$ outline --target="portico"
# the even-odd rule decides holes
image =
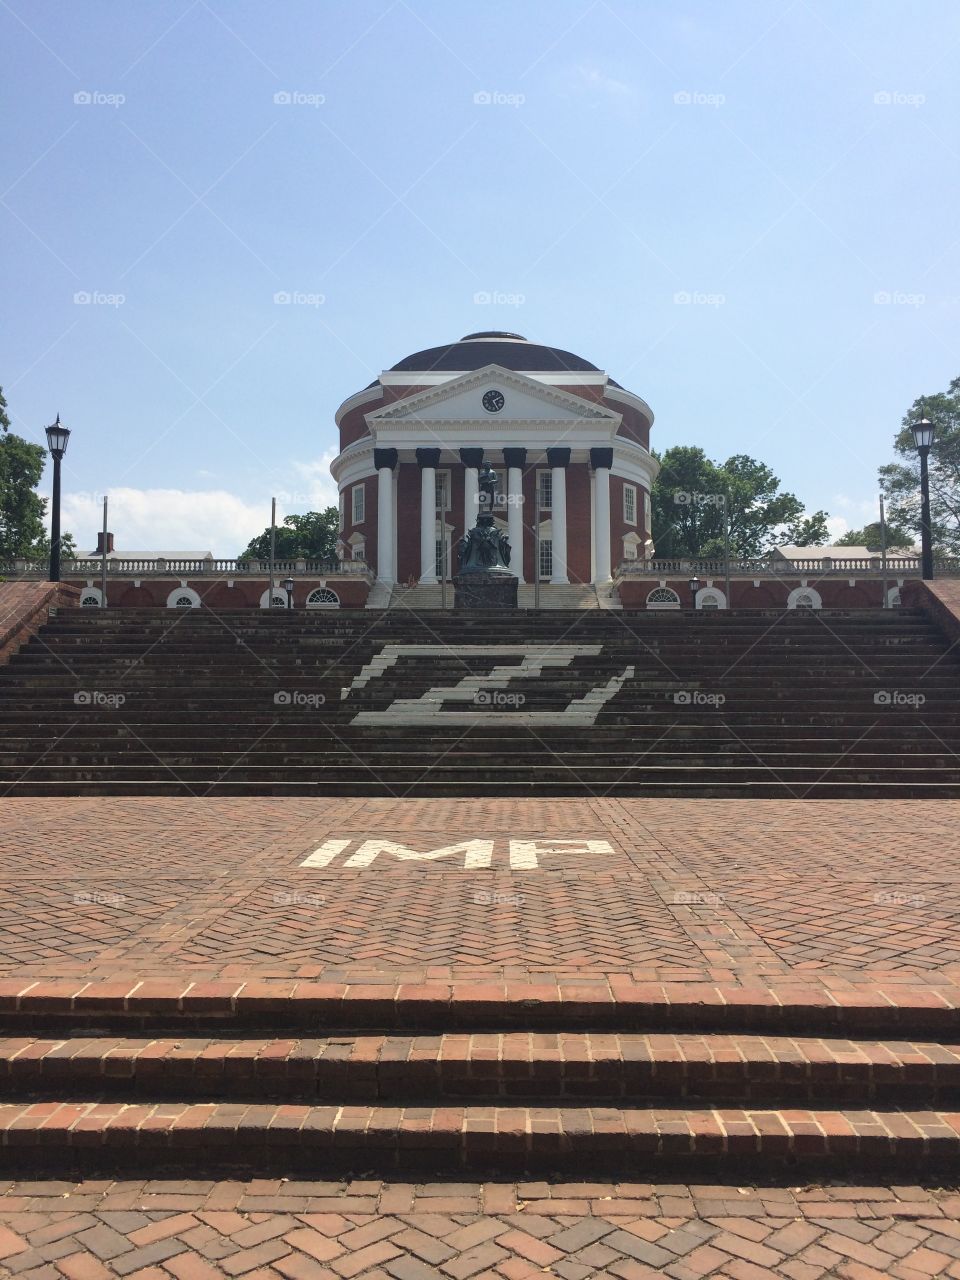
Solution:
[[[646,444],[652,414],[645,403],[578,358],[507,335],[474,335],[446,350],[449,360],[465,366],[494,354],[498,359],[453,372],[440,368],[422,352],[424,368],[402,368],[421,359],[415,356],[382,374],[376,383],[345,403],[338,416],[343,448],[331,467],[341,492],[341,544],[345,549],[360,546],[369,562],[375,546],[377,579],[383,588],[412,583],[435,587],[442,572],[449,579],[457,571],[456,556],[447,553],[476,521],[479,467],[489,463],[499,476],[495,520],[510,540],[510,566],[522,585],[539,581],[545,589],[609,584],[613,565],[632,549],[649,555],[649,491],[658,467]],[[510,368],[510,364],[551,365],[561,368]]]

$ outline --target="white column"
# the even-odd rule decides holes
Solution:
[[[551,516],[552,538],[552,557],[553,571],[550,580],[551,584],[559,585],[568,584],[567,565],[567,531],[566,508],[566,466],[552,466],[552,503]]]
[[[421,530],[420,539],[421,559],[420,584],[434,584],[438,581],[436,571],[436,469],[431,466],[421,466]]]
[[[606,467],[597,467],[595,471],[594,534],[595,566],[595,582],[599,584],[609,582],[611,578],[610,503],[610,470]]]
[[[479,512],[479,475],[478,468],[466,464],[464,472],[464,532],[468,532],[475,526]]]
[[[378,524],[377,547],[377,575],[379,580],[389,584],[395,583],[395,531],[393,489],[393,468],[388,465],[378,467]]]
[[[522,489],[522,468],[510,466],[507,475],[508,509],[507,517],[508,525],[508,537],[511,549],[510,568],[521,583],[525,582],[523,568],[523,512]]]

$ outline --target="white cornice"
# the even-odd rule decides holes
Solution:
[[[339,407],[335,415],[335,422],[338,427],[344,415],[352,409],[360,406],[369,402],[383,400],[383,387],[376,383],[347,398]]]
[[[500,385],[524,393],[542,403],[551,405],[564,411],[564,417],[557,417],[568,428],[570,417],[613,425],[614,431],[622,421],[622,415],[599,403],[571,393],[494,363],[448,380],[366,414],[365,418],[371,430],[378,434],[387,423],[400,421],[413,422],[423,410],[437,406],[494,380]],[[486,431],[494,420],[488,418],[477,420]],[[529,425],[529,420],[523,419],[524,426]],[[545,420],[536,419],[537,426]],[[448,420],[442,420],[445,429]]]
[[[618,401],[639,409],[652,427],[655,415],[649,405],[639,396],[622,388],[612,386],[608,384],[605,393],[605,398]]]
[[[388,370],[381,373],[379,380],[383,385],[407,386],[411,385],[426,386],[440,385],[445,382],[470,374],[473,370],[445,371],[392,371]],[[600,371],[531,371],[525,370],[517,372],[534,381],[560,386],[592,385],[605,386],[608,381],[607,375]]]

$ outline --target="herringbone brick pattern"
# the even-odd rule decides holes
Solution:
[[[915,987],[960,980],[960,801],[918,801],[754,802],[661,799],[543,800],[101,799],[5,799],[0,840],[0,973],[99,980],[186,975],[196,981],[253,977],[424,982],[488,976],[510,981],[545,972],[577,979],[617,974],[642,982],[732,984],[756,988],[789,981],[909,983]],[[375,837],[424,852],[476,838],[494,842],[491,866],[468,870],[460,856],[403,862],[385,853],[366,869],[344,865],[351,849]],[[550,846],[533,869],[510,869],[510,840],[571,841],[603,841],[596,849]],[[301,867],[305,856],[331,838],[341,840],[347,850],[324,867]]]
[[[928,1280],[932,1277],[960,1277],[960,1195],[910,1186],[798,1188],[585,1183],[387,1184],[375,1181],[138,1182],[6,1183],[0,1196],[0,1274],[25,1280],[213,1280],[220,1276],[268,1280],[429,1280],[516,1280],[541,1275],[583,1280],[589,1277],[755,1280],[839,1277],[843,1280]]]

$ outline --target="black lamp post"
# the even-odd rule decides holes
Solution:
[[[924,415],[921,400],[921,417],[910,425],[920,460],[921,500],[921,532],[922,576],[923,580],[933,580],[933,560],[930,511],[928,465],[928,454],[934,438],[934,426]]]
[[[295,583],[291,577],[286,577],[282,583],[287,595],[287,608],[293,610],[293,592]]]
[[[51,534],[49,576],[51,582],[60,582],[61,539],[60,524],[61,492],[61,462],[67,447],[70,431],[62,425],[58,414],[55,423],[45,428],[48,446],[54,464],[51,515]]]
[[[700,586],[700,581],[698,577],[694,576],[689,579],[689,584],[692,600],[692,607],[695,612],[697,605],[697,596]]]

